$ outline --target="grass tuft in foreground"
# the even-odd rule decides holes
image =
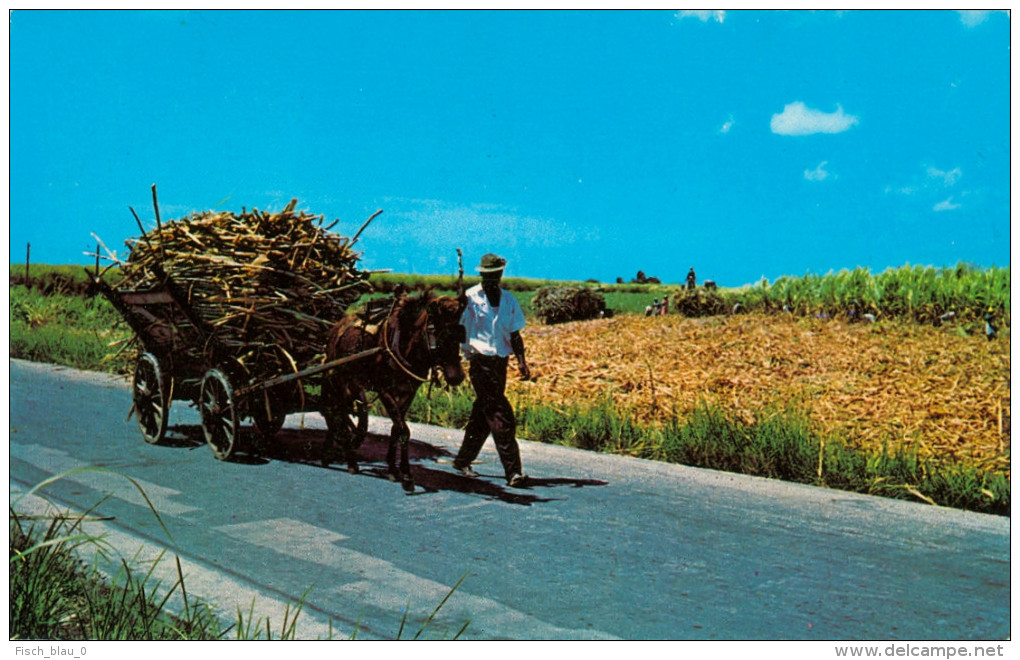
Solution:
[[[118,573],[106,579],[95,566],[79,559],[91,547],[95,555],[105,556],[113,550],[100,538],[90,536],[81,530],[82,515],[76,518],[53,517],[44,527],[25,520],[12,509],[10,527],[10,639],[91,640],[219,640],[230,628],[223,629],[212,608],[203,602],[188,602],[177,560],[178,581],[167,590],[151,577],[156,563],[146,572],[138,571],[122,558]],[[166,604],[178,589],[184,597],[184,610],[171,612]]]
[[[18,513],[15,508],[21,499],[74,472],[87,471],[116,472],[95,468],[80,468],[48,479],[11,502],[9,544],[10,639],[174,641],[181,640],[298,640],[297,622],[310,589],[295,604],[287,603],[279,628],[275,630],[269,618],[256,617],[254,600],[247,612],[237,607],[235,623],[225,624],[228,619],[213,605],[188,594],[179,557],[175,556],[176,580],[167,587],[154,576],[158,565],[165,559],[165,551],[149,562],[147,571],[139,560],[119,558],[116,574],[108,576],[99,573],[99,559],[109,560],[118,553],[104,538],[87,533],[85,525],[102,500],[85,513],[35,517]],[[433,633],[431,626],[436,615],[467,577],[466,572],[414,633],[414,640]],[[139,489],[167,538],[171,536],[139,484],[129,477],[124,477]],[[401,639],[408,621],[406,608],[396,638]],[[466,621],[452,639],[458,639],[470,624]],[[335,639],[331,621],[328,639]],[[357,638],[357,628],[349,638]]]

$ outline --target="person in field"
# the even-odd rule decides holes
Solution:
[[[519,304],[512,294],[501,288],[501,280],[506,263],[505,259],[491,253],[483,256],[478,269],[482,282],[463,293],[465,307],[461,320],[466,336],[462,349],[469,362],[469,375],[476,397],[461,446],[453,463],[453,468],[469,478],[479,475],[470,467],[491,432],[509,486],[516,487],[524,486],[528,478],[523,473],[519,447],[516,438],[516,422],[513,408],[505,394],[509,356],[514,354],[521,379],[530,379],[530,370],[525,358],[525,347],[520,332],[525,326],[524,315]]]

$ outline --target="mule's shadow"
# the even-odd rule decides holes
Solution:
[[[269,442],[261,441],[252,427],[242,427],[238,439],[238,448],[227,461],[240,464],[263,465],[275,460],[310,465],[337,472],[349,477],[366,476],[390,480],[386,459],[389,441],[388,436],[368,433],[357,453],[360,472],[356,475],[349,475],[345,464],[337,458],[327,466],[323,466],[322,459],[327,453],[326,434],[325,430],[283,428]],[[556,498],[543,498],[529,491],[533,488],[603,486],[609,483],[601,480],[560,477],[548,478],[528,478],[522,488],[510,488],[504,484],[503,474],[483,474],[481,478],[469,478],[452,471],[452,455],[448,450],[412,438],[408,446],[411,474],[417,487],[409,496],[444,491],[455,491],[522,505],[551,501]],[[196,448],[205,445],[202,429],[197,425],[178,425],[170,428],[162,446]],[[428,461],[436,464],[445,463],[450,467],[436,468],[428,466]]]

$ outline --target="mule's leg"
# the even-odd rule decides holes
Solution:
[[[335,411],[322,408],[322,415],[325,419],[325,445],[322,449],[322,455],[320,459],[322,463],[322,467],[328,467],[337,457],[338,451],[342,442],[341,438],[343,422],[339,414]]]
[[[357,473],[357,466],[353,451],[349,448],[349,430],[344,415],[339,411],[328,411],[323,408],[322,412],[327,424],[326,442],[321,459],[322,466],[327,467],[338,458],[347,462],[349,471]]]
[[[323,382],[321,411],[327,423],[326,446],[321,460],[323,465],[328,466],[339,452],[341,459],[347,462],[349,472],[353,474],[358,472],[356,453],[352,446],[350,423],[347,412],[351,404],[344,387],[333,382],[333,379],[327,378]]]
[[[415,487],[413,479],[410,472],[409,455],[409,450],[410,430],[405,421],[407,412],[413,399],[413,393],[406,399],[402,406],[400,419],[403,425],[403,432],[400,437],[401,462],[400,466],[402,478],[402,485],[405,491],[409,492],[413,492]]]
[[[357,460],[357,451],[359,443],[355,441],[355,435],[356,431],[353,425],[354,396],[348,395],[344,400],[344,406],[342,414],[339,421],[343,430],[342,432],[344,456],[347,463],[349,473],[356,475],[359,471]]]
[[[399,414],[399,409],[395,400],[392,394],[388,392],[381,392],[379,398],[392,422],[387,452],[387,457],[388,475],[391,481],[396,481],[398,476],[396,464],[396,449],[403,426],[405,425]]]
[[[322,467],[328,467],[336,453],[337,436],[340,419],[335,407],[337,399],[336,388],[331,378],[325,377],[322,383],[322,403],[320,410],[326,422],[327,428],[325,445],[321,457]]]
[[[387,453],[388,474],[391,481],[400,480],[405,491],[410,492],[414,490],[414,483],[410,473],[408,454],[408,443],[410,436],[410,430],[405,420],[406,411],[414,394],[409,399],[405,393],[388,393],[380,397],[387,412],[392,421],[391,433]],[[396,451],[399,444],[401,451],[401,465],[399,471],[396,462]]]
[[[414,483],[410,473],[408,457],[408,443],[410,436],[410,429],[402,417],[395,422],[388,454],[391,479],[395,480],[399,477],[404,489],[409,492],[414,490]],[[399,444],[401,452],[401,463],[398,471],[395,459],[396,449]]]

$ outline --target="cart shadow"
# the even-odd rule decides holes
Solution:
[[[505,485],[503,474],[483,474],[478,478],[466,477],[452,470],[453,455],[448,450],[412,438],[408,446],[411,472],[416,488],[410,495],[421,495],[443,491],[455,491],[520,505],[552,501],[558,498],[540,496],[531,491],[535,488],[605,486],[609,483],[601,480],[560,477],[548,478],[528,478],[520,488],[510,488]],[[237,451],[225,462],[247,465],[264,465],[274,461],[304,464],[347,474],[346,465],[336,460],[324,467],[321,460],[327,452],[325,430],[283,428],[269,443],[260,443],[257,432],[251,427],[240,429]],[[359,473],[350,477],[364,476],[389,480],[386,458],[389,440],[388,436],[369,433],[358,450]],[[194,449],[206,445],[201,426],[178,425],[172,428],[162,446]],[[435,464],[446,463],[450,467],[436,468],[428,466],[429,461]]]
[[[167,432],[159,446],[170,448],[200,449],[207,446],[201,425],[172,425],[167,428]],[[223,462],[258,465],[269,463],[267,459],[261,457],[253,450],[257,443],[257,436],[255,430],[241,429],[238,436],[239,447],[232,456]]]
[[[188,425],[169,425],[163,438],[158,444],[162,447],[195,449],[206,445],[201,427]]]

